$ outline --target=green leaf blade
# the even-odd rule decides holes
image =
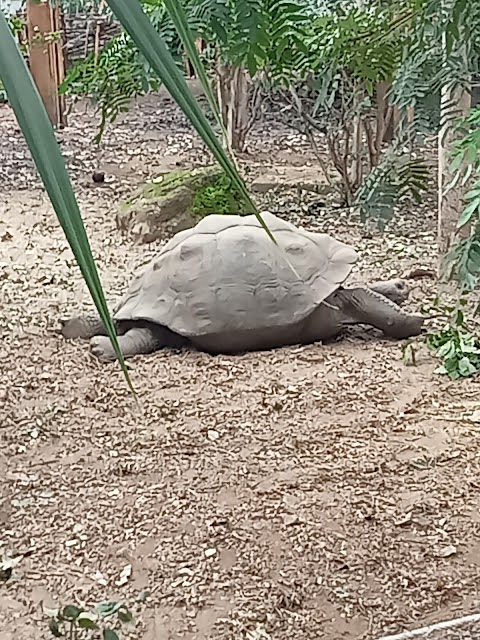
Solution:
[[[11,105],[56,214],[75,257],[99,314],[107,330],[131,392],[135,394],[117,339],[113,323],[107,304],[78,205],[64,161],[50,121],[38,91],[3,13],[0,10],[0,79],[4,86]]]
[[[240,191],[245,202],[274,243],[278,244],[259,212],[247,189],[245,184],[234,164],[228,156],[217,138],[209,122],[189,88],[185,80],[163,40],[152,24],[143,10],[141,3],[137,0],[106,0],[110,8],[145,58],[158,75],[170,94],[188,118],[195,129],[225,172]],[[179,0],[171,0],[169,5],[181,28],[183,36],[189,42],[188,46],[193,60],[196,60],[195,45],[187,25],[181,24],[186,15],[178,8]]]

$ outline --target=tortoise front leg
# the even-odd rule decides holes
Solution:
[[[107,332],[100,317],[97,315],[86,315],[82,316],[79,316],[68,319],[61,319],[61,332],[64,338],[69,339],[81,338],[82,339],[88,339],[98,335],[103,336],[107,335]]]
[[[342,311],[352,318],[355,323],[370,325],[382,331],[386,336],[401,339],[407,338],[421,334],[425,318],[421,316],[407,313],[397,304],[385,296],[370,288],[356,288],[354,289],[345,289],[337,292],[341,300]]]

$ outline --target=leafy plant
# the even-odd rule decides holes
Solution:
[[[426,339],[427,346],[442,360],[442,365],[436,369],[437,373],[448,375],[453,380],[474,375],[480,370],[480,340],[466,328],[463,311],[457,308],[445,308],[448,312],[452,314],[452,318],[440,332],[428,335]],[[460,304],[466,304],[466,300],[461,300]]]
[[[306,47],[302,37],[306,34],[303,24],[309,21],[314,14],[311,5],[304,0],[197,0],[191,3],[192,13],[197,17],[199,24],[199,35],[215,47],[222,63],[229,63],[246,69],[252,78],[260,69],[283,69],[285,60],[293,59],[296,49],[306,53]]]
[[[130,109],[132,101],[137,95],[150,89],[154,90],[158,89],[159,83],[155,76],[147,77],[143,67],[139,63],[139,55],[134,46],[125,46],[126,35],[122,33],[105,47],[102,55],[97,59],[93,52],[85,60],[73,66],[67,73],[66,77],[59,88],[60,95],[77,96],[88,95],[96,105],[101,117],[98,133],[95,138],[95,142],[100,143],[102,137],[107,124],[116,120],[122,113],[126,113]]]
[[[415,17],[402,61],[392,87],[392,99],[399,107],[405,119],[408,108],[418,131],[438,131],[439,124],[444,127],[444,132],[448,131],[458,117],[458,106],[455,100],[445,100],[440,110],[440,94],[445,97],[459,89],[468,90],[472,75],[478,73],[480,60],[480,5],[474,0],[444,0],[440,3],[435,0],[412,0],[415,11]]]
[[[470,226],[470,233],[465,237],[456,240],[442,262],[441,276],[448,280],[456,280],[461,288],[471,292],[476,287],[480,273],[480,107],[475,107],[468,116],[457,121],[456,128],[463,136],[456,140],[451,151],[452,160],[450,171],[453,176],[451,183],[447,187],[446,192],[459,184],[464,185],[469,181],[472,183],[469,190],[465,195],[465,206],[456,226],[459,231]]]
[[[49,630],[55,638],[65,637],[69,640],[77,640],[82,632],[90,632],[97,637],[99,631],[103,640],[120,640],[119,634],[112,627],[133,622],[133,617],[129,609],[122,602],[106,601],[96,605],[92,612],[78,605],[70,604],[58,609],[45,612],[49,615]],[[114,617],[116,618],[111,625],[106,626],[105,621]]]
[[[314,147],[318,144],[315,136],[324,134],[330,157],[339,175],[346,201],[351,204],[355,200],[364,216],[372,215],[381,220],[392,216],[394,204],[409,190],[418,200],[426,182],[426,164],[417,159],[412,161],[404,140],[414,141],[418,135],[437,133],[440,125],[449,128],[458,114],[458,107],[453,99],[440,104],[440,96],[459,87],[467,87],[471,75],[479,70],[480,5],[473,0],[446,0],[440,4],[435,0],[394,0],[360,6],[352,2],[332,3],[314,23],[306,40],[308,55],[297,54],[291,66],[289,93],[295,88],[296,94],[293,100],[287,94],[287,101]],[[385,150],[386,132],[392,126],[392,109],[398,110],[395,155],[401,158],[392,163],[392,148],[387,150],[382,164],[381,157]],[[306,95],[302,84],[309,87],[310,93]]]
[[[456,307],[446,308],[451,317],[447,326],[439,333],[428,336],[428,344],[444,362],[439,371],[455,379],[472,375],[480,369],[480,341],[478,337],[478,327],[476,332],[469,330],[465,324],[465,307],[469,296],[477,286],[480,274],[480,108],[476,107],[466,118],[459,119],[454,126],[461,135],[454,143],[451,152],[452,162],[449,170],[453,177],[451,182],[447,187],[447,192],[459,184],[465,186],[469,180],[472,184],[465,196],[464,207],[457,224],[457,232],[467,231],[466,236],[462,237],[458,235],[447,254],[442,258],[440,274],[441,278],[456,282],[459,300]],[[479,311],[478,305],[473,311],[473,322]]]
[[[459,286],[468,291],[473,291],[477,285],[480,274],[480,225],[477,224],[470,236],[464,239],[456,240],[453,244],[450,250],[444,258],[441,265],[441,278],[448,280],[454,280],[458,282]]]
[[[393,105],[389,103],[390,87],[401,63],[404,49],[410,38],[410,24],[415,13],[408,2],[366,8],[337,6],[335,10],[315,20],[309,29],[306,41],[307,56],[298,50],[288,77],[284,74],[279,83],[281,96],[290,108],[283,113],[289,118],[289,122],[307,136],[329,182],[339,192],[346,204],[359,206],[362,217],[373,215],[383,222],[393,216],[393,207],[402,196],[409,192],[419,198],[427,183],[428,169],[425,163],[413,157],[408,148],[414,134],[412,127],[400,127],[391,145],[385,149],[385,142],[393,123]],[[320,135],[326,143],[329,157],[340,179],[336,181],[332,179],[318,142]]]
[[[202,216],[208,215],[212,213],[219,214],[232,214],[242,212],[242,206],[240,193],[235,188],[227,176],[222,176],[212,185],[207,186],[196,193],[192,205],[192,211],[195,215]]]
[[[394,216],[394,207],[403,196],[410,195],[417,204],[421,202],[423,194],[427,188],[430,180],[431,172],[429,167],[424,159],[412,157],[407,146],[400,144],[400,135],[387,149],[379,165],[375,166],[364,181],[356,195],[355,204],[359,211],[362,221],[376,218],[381,229]]]
[[[171,0],[143,0],[145,11],[160,34],[180,69],[185,51],[192,62],[196,50],[192,40],[200,38],[208,43],[202,57],[215,81],[221,119],[228,145],[241,151],[245,143],[245,137],[253,123],[259,106],[258,94],[251,80],[258,72],[279,67],[282,59],[291,57],[292,48],[303,47],[301,24],[306,18],[308,4],[303,0],[188,0],[181,3]],[[126,34],[120,34],[100,54],[97,60],[94,55],[70,69],[61,88],[66,95],[90,95],[98,105],[102,116],[101,136],[105,122],[111,122],[130,105],[133,97],[158,89],[154,72]],[[185,33],[175,30],[182,22],[186,25]],[[194,65],[197,73],[203,71]]]
[[[89,54],[85,60],[78,61],[68,70],[59,90],[60,95],[75,97],[88,96],[97,107],[100,114],[100,123],[95,142],[100,143],[107,124],[112,123],[123,113],[128,112],[134,99],[151,91],[157,91],[161,84],[158,76],[139,51],[130,37],[123,31],[108,43],[98,56],[94,53]],[[175,61],[180,67],[182,60],[179,52],[180,40],[173,24],[163,3],[156,6],[145,4],[147,14],[166,44]]]
[[[339,6],[331,12],[316,19],[309,25],[304,46],[298,48],[291,60],[290,74],[299,69],[301,73],[318,74],[333,63],[340,69],[348,70],[349,75],[365,83],[365,87],[369,95],[373,93],[376,83],[392,79],[401,60],[403,48],[408,40],[409,32],[408,26],[413,14],[409,2],[396,2],[390,5],[375,4],[367,9],[360,7],[353,3],[347,8]]]
[[[436,132],[440,124],[440,92],[446,87],[465,86],[472,72],[478,69],[480,33],[480,5],[473,0],[444,0],[440,8],[437,0],[396,0],[360,6],[353,2],[325,2],[316,10],[305,0],[186,0],[182,3],[144,0],[145,9],[180,66],[184,48],[191,58],[192,51],[174,29],[170,15],[172,6],[181,7],[193,36],[206,39],[207,47],[202,56],[215,80],[219,105],[228,144],[239,151],[244,148],[246,136],[258,112],[261,94],[260,85],[282,87],[296,126],[306,133],[315,151],[319,132],[325,134],[330,157],[340,177],[341,192],[348,204],[357,203],[363,215],[373,215],[381,221],[392,216],[394,204],[408,191],[418,199],[423,189],[426,166],[400,149],[406,136]],[[81,95],[91,93],[102,113],[99,139],[106,124],[128,108],[134,96],[156,89],[155,75],[135,48],[129,37],[123,34],[102,53],[97,61],[92,57],[67,77],[63,90]],[[375,168],[380,165],[387,133],[392,123],[393,104],[399,110],[401,123],[396,140],[400,158],[388,167]],[[442,120],[456,118],[455,105],[443,105]]]

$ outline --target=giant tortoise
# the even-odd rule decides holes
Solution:
[[[307,231],[266,212],[264,219],[280,246],[274,244],[254,216],[210,215],[201,220],[194,228],[177,233],[139,275],[135,277],[113,315],[122,351],[126,358],[155,351],[165,347],[176,348],[189,346],[214,354],[268,349],[287,345],[304,344],[330,339],[340,334],[346,326],[359,323],[377,327],[388,337],[403,338],[421,334],[423,317],[404,312],[399,306],[409,295],[402,280],[378,282],[368,286],[342,287],[359,256],[353,248],[325,234]],[[89,338],[92,351],[102,361],[115,359],[113,347],[98,316],[80,316],[62,322],[62,333],[65,338]]]

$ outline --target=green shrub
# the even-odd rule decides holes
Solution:
[[[213,184],[205,187],[196,193],[193,200],[192,211],[195,215],[202,217],[211,213],[220,214],[234,214],[243,213],[242,208],[242,196],[235,188],[227,176],[222,176]]]

